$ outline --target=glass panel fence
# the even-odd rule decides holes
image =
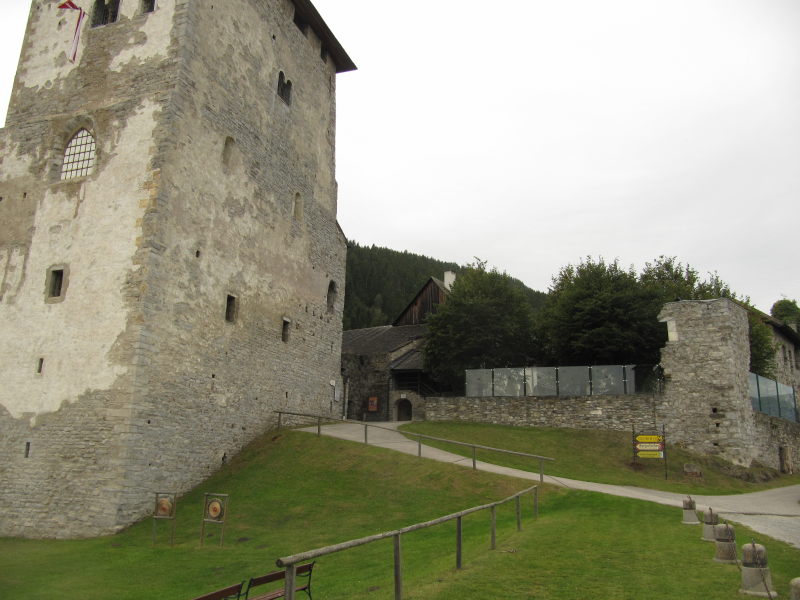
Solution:
[[[559,396],[583,396],[590,395],[590,372],[588,366],[573,366],[569,367],[558,367]]]
[[[469,397],[485,397],[492,396],[492,369],[481,369],[479,370],[466,370],[466,395]]]
[[[797,418],[794,391],[792,387],[784,384],[779,383],[777,384],[778,394],[778,401],[780,412],[780,416],[784,419],[797,422]]]
[[[501,368],[499,369],[494,369],[494,396],[524,396],[525,388],[525,381],[524,383],[525,372],[525,368]]]
[[[621,395],[625,394],[625,390],[624,369],[622,365],[600,365],[591,367],[592,386],[591,391],[592,395]]]
[[[558,394],[557,381],[557,372],[555,367],[530,367],[525,369],[526,379],[526,392],[528,396],[555,396]]]
[[[760,411],[760,401],[758,385],[758,376],[754,373],[748,373],[748,379],[749,395],[751,402],[752,408],[756,411]]]

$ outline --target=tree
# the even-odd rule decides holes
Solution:
[[[750,371],[767,378],[772,379],[775,377],[775,359],[776,347],[770,326],[764,323],[757,313],[751,310],[748,315],[750,350]]]
[[[800,307],[798,307],[797,301],[784,298],[775,302],[772,307],[770,313],[776,319],[790,325],[800,326]]]
[[[487,272],[485,262],[478,261],[468,266],[455,281],[446,301],[428,320],[429,326],[424,353],[426,369],[439,381],[450,384],[456,391],[464,388],[464,373],[465,369],[523,366],[530,362],[533,321],[531,307],[523,292],[510,276],[493,269]]]
[[[606,263],[603,258],[594,259],[588,257],[577,265],[566,265],[553,280],[547,302],[538,320],[537,337],[547,361],[551,364],[572,365],[643,363],[658,363],[659,350],[666,340],[666,335],[656,317],[663,303],[663,295],[655,285],[642,285],[633,269],[623,269],[617,261]]]

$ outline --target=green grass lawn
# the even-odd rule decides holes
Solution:
[[[725,471],[731,467],[719,459],[697,455],[668,444],[667,461],[668,472],[665,480],[664,460],[641,459],[633,466],[631,432],[623,432],[546,428],[516,427],[486,424],[455,422],[420,422],[401,426],[401,432],[415,433],[556,458],[555,462],[546,461],[544,466],[546,474],[579,480],[648,488],[690,494],[724,494],[748,492],[800,483],[800,475],[781,475],[771,469],[759,468],[749,470],[754,477],[767,472],[775,478],[768,481],[752,482],[735,477]],[[477,454],[478,460],[538,473],[539,460],[479,450]],[[436,447],[471,458],[471,449],[451,444],[423,440],[424,444]],[[704,473],[702,478],[688,477],[683,473],[684,463],[698,464]]]
[[[146,519],[116,536],[70,541],[0,539],[0,598],[135,599],[183,600],[274,569],[277,557],[405,526],[506,497],[528,486],[530,482],[428,461],[387,450],[296,432],[282,432],[254,443],[207,482],[179,501],[175,548],[168,547],[168,524],[159,522],[159,543],[152,544],[152,519]],[[545,598],[702,598],[719,599],[736,597],[740,578],[735,567],[713,563],[714,545],[700,540],[701,527],[681,525],[681,510],[632,500],[546,486],[542,490],[540,518],[534,522],[528,500],[523,532],[516,532],[513,503],[498,510],[498,551],[489,551],[489,513],[483,512],[464,518],[464,570],[455,571],[455,526],[453,522],[403,536],[404,586],[407,598],[456,599]],[[392,599],[392,542],[388,540],[321,558],[314,571],[315,599]],[[219,529],[210,528],[204,548],[199,543],[203,492],[229,493],[231,498],[224,547],[217,547]],[[755,536],[768,546],[774,582],[784,594],[792,577],[800,576],[800,550]],[[747,540],[752,533],[739,528],[740,540]]]

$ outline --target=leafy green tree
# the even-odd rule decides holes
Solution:
[[[465,269],[456,280],[445,304],[441,305],[438,311],[428,318],[429,328],[424,351],[426,369],[438,380],[449,384],[456,390],[463,390],[465,369],[512,366],[524,366],[530,362],[533,320],[531,307],[523,292],[510,276],[495,269],[486,270],[485,262],[478,261]]]
[[[757,374],[770,379],[775,378],[776,363],[775,365],[776,347],[771,329],[755,312],[751,311],[748,314],[750,349],[750,371]]]
[[[537,337],[546,360],[549,364],[572,365],[641,363],[657,363],[659,358],[659,350],[667,336],[656,317],[662,305],[663,296],[654,285],[642,285],[633,269],[623,269],[617,261],[606,263],[602,258],[594,259],[588,257],[577,265],[566,265],[553,279],[547,303],[538,318]]]
[[[770,312],[773,317],[785,323],[800,326],[800,307],[798,307],[797,301],[784,298],[775,302],[772,307]]]

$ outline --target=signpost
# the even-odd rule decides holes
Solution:
[[[637,433],[633,425],[632,432],[633,458],[634,464],[639,458],[646,459],[664,459],[665,479],[668,478],[667,464],[666,441],[665,429],[662,424],[661,432],[643,433]]]

